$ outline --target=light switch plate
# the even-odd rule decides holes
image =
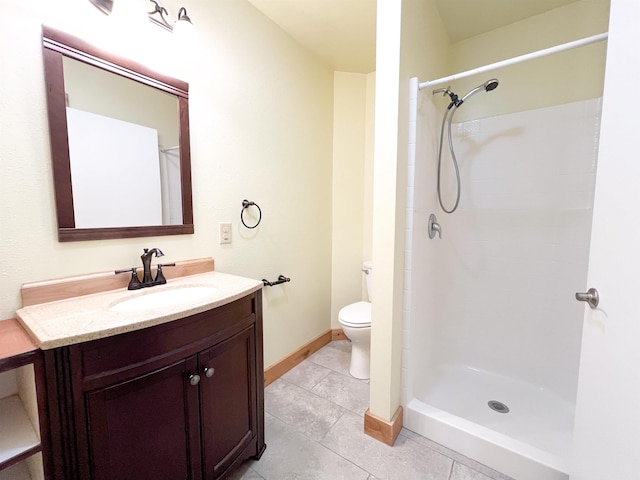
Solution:
[[[231,223],[229,222],[219,223],[219,244],[229,244],[232,242],[231,237]]]

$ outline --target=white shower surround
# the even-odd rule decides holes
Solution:
[[[437,149],[442,117],[432,102],[430,90],[418,91],[418,79],[412,79],[407,204],[407,226],[403,366],[403,401],[406,427],[520,480],[559,479],[567,478],[580,350],[584,305],[573,300],[574,292],[585,287],[597,156],[601,99],[595,99],[454,124],[455,145],[461,173],[462,193],[459,209],[449,216],[437,206],[436,187]],[[442,228],[443,240],[427,238],[428,214],[435,213]],[[512,411],[505,415],[488,410],[488,400],[505,401]],[[453,182],[443,182],[444,202],[449,209],[455,201]],[[479,95],[471,101],[499,101],[499,90]],[[447,146],[442,153],[445,176],[452,178]]]

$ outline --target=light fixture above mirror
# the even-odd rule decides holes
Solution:
[[[192,22],[188,15],[185,7],[181,7],[178,11],[177,19],[174,26],[171,25],[167,19],[168,11],[155,0],[148,0],[153,4],[151,11],[147,12],[149,20],[153,23],[169,31],[173,31],[176,26],[182,25],[192,27]],[[112,13],[114,6],[114,0],[90,0],[90,2],[104,13],[108,15]]]
[[[181,7],[178,12],[178,17],[175,23],[175,27],[168,22],[166,18],[168,11],[155,0],[150,0],[154,5],[154,10],[148,13],[150,21],[172,32],[176,27],[184,25],[189,26],[193,25],[187,14],[186,8]]]

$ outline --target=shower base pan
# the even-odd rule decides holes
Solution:
[[[520,381],[478,370],[462,367],[448,367],[435,377],[423,397],[409,399],[404,411],[404,426],[409,429],[438,443],[518,480],[567,480],[573,425],[573,406],[547,391]]]

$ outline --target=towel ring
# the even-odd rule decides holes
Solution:
[[[242,224],[247,228],[249,229],[253,229],[257,227],[260,223],[262,214],[260,208],[255,202],[244,199],[242,203],[242,208],[240,216]],[[254,206],[258,209],[259,213],[259,217],[257,222],[252,226],[247,225],[244,220],[243,215],[245,210],[250,206]]]

